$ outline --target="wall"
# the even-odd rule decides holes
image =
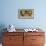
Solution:
[[[1,29],[3,26],[3,28],[10,24],[12,24],[17,28],[25,28],[34,27],[38,27],[42,28],[46,33],[46,7],[45,3],[46,5],[46,0],[0,0],[0,23],[1,27],[0,25]],[[27,8],[31,9],[30,8],[34,9],[34,19],[18,19],[18,9],[20,8],[25,8],[29,9]],[[1,30],[0,29],[0,31],[1,31]]]
[[[40,27],[46,28],[46,24],[45,26],[46,22],[45,19],[46,21],[46,6],[45,8],[46,1],[44,0],[21,0],[23,1],[19,0],[1,0],[1,11],[0,20],[0,24],[3,24],[7,26],[7,25],[11,24],[15,25],[16,28],[26,28],[33,27],[37,27],[42,26]],[[18,19],[18,9],[20,8],[30,8],[34,9],[34,19]],[[21,23],[21,24],[20,25],[20,23]]]

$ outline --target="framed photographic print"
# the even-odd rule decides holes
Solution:
[[[19,9],[18,12],[18,17],[21,19],[33,19],[34,17],[34,9]]]

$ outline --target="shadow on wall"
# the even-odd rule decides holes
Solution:
[[[1,33],[6,31],[6,28],[5,30],[3,29],[7,27],[3,24],[0,24],[0,43],[2,43],[2,36],[4,35]]]

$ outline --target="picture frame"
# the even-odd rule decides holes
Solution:
[[[18,15],[19,19],[34,19],[34,9],[18,9]]]

